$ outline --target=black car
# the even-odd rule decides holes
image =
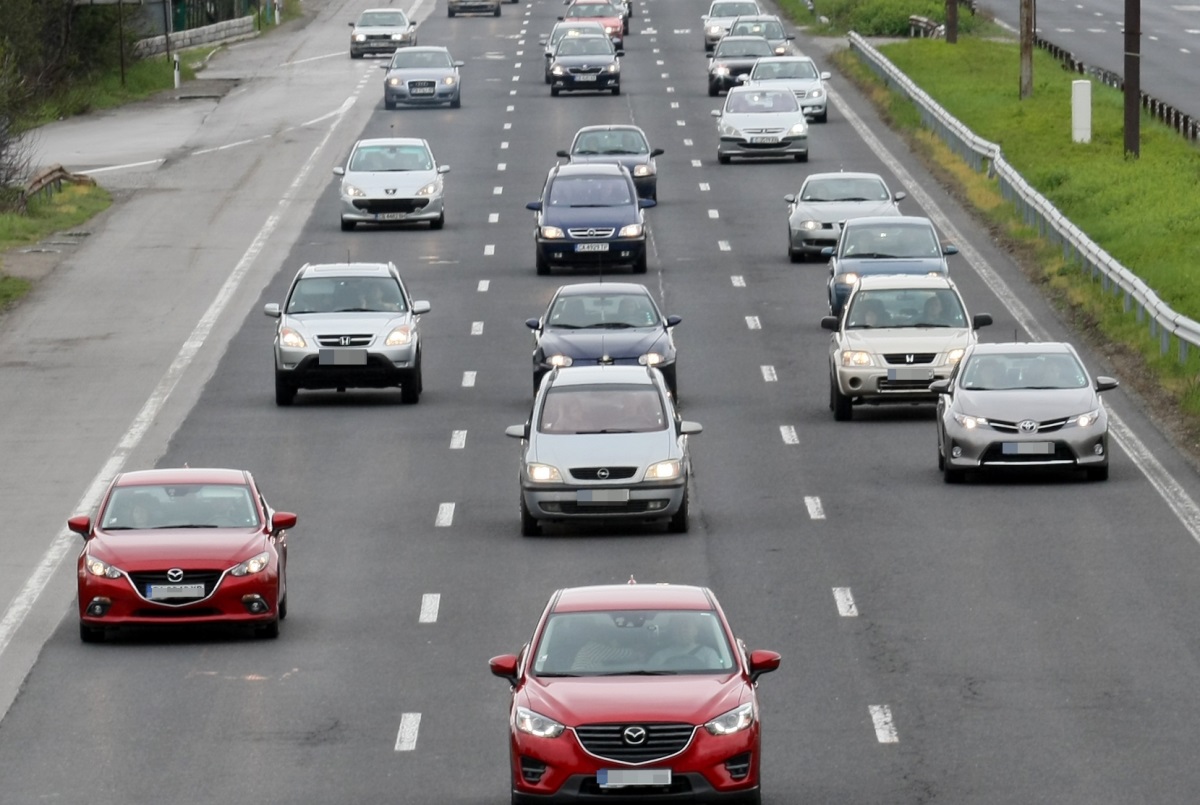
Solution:
[[[716,46],[710,59],[708,69],[708,95],[714,96],[739,84],[740,76],[749,74],[758,58],[775,56],[772,46],[766,39],[760,36],[724,36]]]
[[[598,125],[581,128],[576,134],[570,149],[557,151],[557,156],[568,159],[572,164],[611,163],[621,164],[630,171],[640,197],[656,200],[657,180],[657,169],[655,157],[664,153],[662,148],[651,149],[644,131],[635,125]]]
[[[616,49],[608,37],[596,36],[565,36],[559,42],[552,57],[549,70],[552,97],[563,91],[610,91],[614,95],[620,95],[620,58],[625,52]]]
[[[635,274],[647,271],[646,239],[643,209],[657,205],[654,200],[639,198],[628,170],[617,164],[559,164],[550,169],[540,200],[528,203],[526,208],[538,212],[535,231],[536,249],[536,270],[539,275],[548,274],[552,266],[589,266],[604,269],[617,266],[630,266]]]
[[[533,386],[536,391],[544,375],[555,367],[618,364],[653,366],[661,371],[672,395],[676,396],[676,351],[671,330],[683,320],[677,315],[663,316],[647,288],[642,284],[610,282],[565,285],[558,289],[542,317],[528,319],[525,324],[534,331],[535,345],[533,352]]]

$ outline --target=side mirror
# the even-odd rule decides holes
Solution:
[[[951,379],[940,379],[933,382],[929,385],[929,390],[939,394],[946,394],[950,393],[951,383]]]
[[[824,71],[820,73],[820,78],[824,81],[831,80],[832,76],[832,73],[828,71]]]
[[[785,37],[786,41],[791,41],[795,39],[795,35],[789,34],[788,33]]]
[[[679,425],[678,431],[680,435],[693,435],[701,433],[703,429],[700,423],[692,421],[682,420]]]
[[[682,317],[678,315],[669,315],[666,320],[666,325],[668,328],[676,326],[681,323]]]
[[[979,314],[975,314],[972,318],[972,329],[978,329],[993,323],[993,319],[991,315],[986,313],[981,313]]]
[[[955,255],[959,253],[957,246],[950,244],[944,244],[942,248],[942,255]]]
[[[839,317],[833,316],[826,316],[821,319],[820,326],[824,329],[836,332],[839,328]]]
[[[651,158],[661,155],[665,153],[664,149],[660,148],[653,148],[650,154]]]
[[[658,202],[654,199],[646,198],[638,198],[638,205],[640,209],[651,208],[656,206]]]
[[[541,322],[540,318],[531,318],[526,320],[525,325],[529,328],[533,330],[537,330],[541,328]]]
[[[560,150],[556,152],[556,156],[562,158],[570,158],[570,153],[566,150]]]
[[[354,28],[356,25],[356,23],[354,22],[350,22],[348,23],[349,27]]]
[[[339,176],[345,176],[345,171],[344,167],[340,166],[335,166],[332,170],[332,174]]]
[[[1095,388],[1097,392],[1104,392],[1118,387],[1119,383],[1116,379],[1108,376],[1097,376],[1095,379]]]
[[[622,50],[617,50],[614,54],[618,57],[623,57],[626,53]]]
[[[437,169],[437,174],[444,174],[450,172],[450,166],[446,165],[439,165]]]
[[[782,657],[777,652],[765,650],[753,650],[749,656],[749,662],[750,680],[753,684],[762,674],[778,670]]]
[[[91,521],[89,516],[85,515],[78,515],[68,519],[67,523],[69,530],[81,535],[85,540],[89,538],[91,533]]]
[[[280,305],[277,303],[266,303],[264,306],[263,313],[269,317],[278,319],[281,315]]]
[[[390,61],[379,65],[379,69],[386,71],[390,69]]]
[[[822,248],[821,253],[821,257],[831,258],[834,253],[834,247],[828,246]]]
[[[430,312],[431,308],[431,303],[426,300],[414,300],[412,304],[412,311],[414,315],[421,315]]]
[[[785,203],[792,204],[796,203],[796,196],[793,194],[788,194],[784,196]]]
[[[518,659],[517,655],[500,655],[489,660],[489,668],[492,674],[496,676],[507,680],[511,685],[515,687],[518,680],[517,673]]]
[[[465,62],[461,60],[456,60],[454,61],[453,62],[453,66],[457,68],[461,68],[461,67],[465,66]]]
[[[542,201],[536,201],[534,202],[530,202],[526,204],[526,209],[538,212],[542,210]]]
[[[295,528],[298,518],[296,514],[288,512],[276,512],[272,515],[271,526],[272,533],[277,533],[280,531]]]
[[[721,115],[721,111],[719,110],[712,110],[711,112],[711,116],[719,118]]]
[[[903,191],[898,191],[893,196],[893,198],[897,203],[907,197],[907,193]]]
[[[507,427],[505,433],[509,438],[528,439],[530,426],[528,422],[521,425],[515,425]]]

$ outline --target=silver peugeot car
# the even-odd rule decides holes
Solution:
[[[380,138],[359,140],[354,146],[345,165],[333,167],[333,173],[341,178],[341,230],[352,231],[358,223],[406,223],[427,221],[432,229],[441,229],[444,224],[443,174],[449,172],[449,165],[438,165],[426,140],[417,138]]]
[[[811,58],[803,56],[782,56],[759,59],[749,74],[746,83],[754,86],[786,89],[794,93],[807,117],[818,122],[826,123],[828,116],[828,97],[824,82],[831,79],[831,72],[819,71]]]
[[[539,536],[544,522],[599,521],[666,522],[670,531],[680,533],[688,531],[689,435],[701,433],[701,425],[680,419],[662,374],[656,369],[641,366],[602,365],[552,369],[541,382],[528,423],[508,427],[507,436],[522,439],[520,478],[521,533],[525,536]]]
[[[299,389],[387,388],[401,386],[401,403],[417,404],[422,390],[422,350],[419,329],[420,316],[432,309],[428,301],[412,299],[394,263],[342,263],[334,264],[306,264],[296,274],[282,307],[277,303],[265,304],[264,314],[278,320],[274,341],[276,405],[291,405]]]
[[[893,193],[880,175],[872,173],[837,172],[808,174],[796,194],[788,194],[784,198],[788,205],[789,257],[792,262],[802,262],[806,257],[820,257],[823,249],[835,247],[845,220],[861,217],[900,215],[898,203],[908,195],[902,191]]]
[[[809,159],[808,124],[795,96],[787,90],[740,86],[730,89],[722,110],[713,110],[712,115],[717,118],[718,144],[718,162],[728,164],[732,157],[793,157],[798,161],[805,162]]]
[[[380,67],[386,71],[384,82],[384,105],[387,110],[395,109],[400,104],[423,105],[436,105],[447,104],[452,108],[459,108],[461,104],[461,80],[458,69],[465,64],[459,60],[454,60],[446,47],[438,46],[422,46],[397,50],[388,64]]]
[[[1081,469],[1090,480],[1107,480],[1109,472],[1108,415],[1099,393],[1115,388],[1119,382],[1107,376],[1090,377],[1074,348],[1066,343],[1046,342],[1042,343],[979,343],[968,348],[951,378],[931,383],[930,390],[938,394],[937,421],[938,464],[947,483],[960,483],[968,471],[1009,470],[1025,471],[1041,468]]]

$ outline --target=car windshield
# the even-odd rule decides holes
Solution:
[[[560,296],[553,302],[547,318],[546,326],[557,329],[584,329],[591,328],[614,329],[641,328],[654,325],[659,319],[652,301],[647,296],[640,294],[574,294]]]
[[[603,27],[597,23],[593,24],[568,25],[560,25],[555,27],[552,32],[549,40],[550,44],[556,44],[565,37],[571,37],[583,35],[604,35]]]
[[[433,169],[433,160],[427,149],[420,145],[373,145],[356,148],[352,156],[348,169],[353,172],[390,172],[429,171]]]
[[[426,69],[449,68],[453,67],[453,62],[448,52],[444,51],[413,51],[409,49],[398,49],[395,54],[390,65],[391,69]]]
[[[966,315],[959,297],[952,289],[881,289],[861,290],[852,297],[846,313],[846,329],[927,327],[966,328]]]
[[[809,61],[789,61],[785,62],[761,62],[756,65],[751,75],[751,80],[802,79],[818,79],[818,73],[813,63]]]
[[[960,383],[963,388],[977,391],[1016,390],[1078,389],[1088,386],[1087,374],[1075,357],[1068,353],[993,353],[973,355],[962,368]]]
[[[612,55],[614,51],[611,41],[606,38],[593,36],[586,37],[565,37],[559,43],[557,52],[558,56],[573,56],[590,55],[594,56],[605,55]]]
[[[760,36],[770,40],[780,40],[784,38],[784,32],[781,24],[773,21],[760,22],[756,21],[752,22],[737,22],[730,28],[730,35],[743,35]]]
[[[250,528],[259,526],[260,520],[250,488],[242,484],[172,484],[124,486],[114,489],[100,518],[100,528],[108,531],[177,528]]]
[[[552,207],[607,207],[628,205],[632,203],[632,197],[629,185],[623,178],[616,176],[594,176],[590,177],[560,177],[551,185],[548,204]]]
[[[760,10],[755,2],[725,2],[721,3],[715,3],[710,7],[709,17],[724,18],[742,16],[747,16],[758,14]]]
[[[398,10],[396,11],[390,11],[368,12],[362,14],[357,24],[358,27],[404,27],[408,25],[408,21],[404,13]]]
[[[713,59],[728,58],[741,58],[770,56],[773,52],[769,44],[765,39],[757,38],[756,39],[732,41],[726,39],[719,43],[713,55]]]
[[[613,17],[616,13],[613,7],[607,4],[593,3],[576,3],[568,8],[564,18],[602,18]]]
[[[591,131],[581,133],[577,138],[571,152],[578,155],[621,154],[645,155],[649,153],[649,147],[644,136],[638,131],[628,129],[624,130]]]
[[[730,93],[726,101],[725,112],[738,114],[751,113],[766,113],[795,112],[800,109],[793,93],[781,91],[751,91]]]
[[[539,676],[581,676],[726,674],[736,670],[733,652],[717,617],[712,611],[652,610],[563,613],[551,614],[533,654],[532,672]]]
[[[538,424],[539,431],[550,434],[587,434],[655,432],[667,429],[668,419],[661,395],[656,387],[648,384],[636,385],[612,384],[562,387],[550,391],[546,396],[541,409]]]
[[[891,225],[847,227],[843,232],[843,241],[841,253],[844,257],[884,259],[889,258],[934,258],[942,255],[934,231],[929,225]]]
[[[803,186],[800,196],[802,201],[811,202],[886,201],[891,197],[886,186],[879,178],[857,178],[837,177],[835,178],[811,179]]]
[[[300,279],[295,285],[287,302],[286,311],[289,315],[338,312],[403,312],[406,308],[403,292],[395,280],[389,277],[310,277]]]

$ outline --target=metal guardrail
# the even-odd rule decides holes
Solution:
[[[1178,346],[1178,357],[1181,362],[1187,359],[1190,347],[1200,347],[1200,323],[1174,311],[1142,280],[1122,265],[1063,215],[1053,204],[1034,189],[1004,158],[999,145],[982,139],[950,114],[861,36],[853,32],[849,34],[850,46],[887,86],[905,95],[915,104],[925,125],[939,136],[947,146],[976,170],[997,178],[1003,198],[1017,207],[1026,225],[1036,228],[1041,236],[1061,247],[1065,258],[1077,261],[1093,280],[1098,280],[1105,291],[1122,296],[1125,312],[1134,312],[1139,322],[1148,322],[1150,334],[1158,339],[1161,355],[1170,352],[1173,336]]]
[[[92,177],[84,175],[71,173],[60,164],[54,164],[35,173],[29,180],[18,196],[17,203],[17,208],[20,213],[27,211],[30,200],[40,195],[48,197],[53,193],[61,190],[63,183],[95,185],[95,181]]]

